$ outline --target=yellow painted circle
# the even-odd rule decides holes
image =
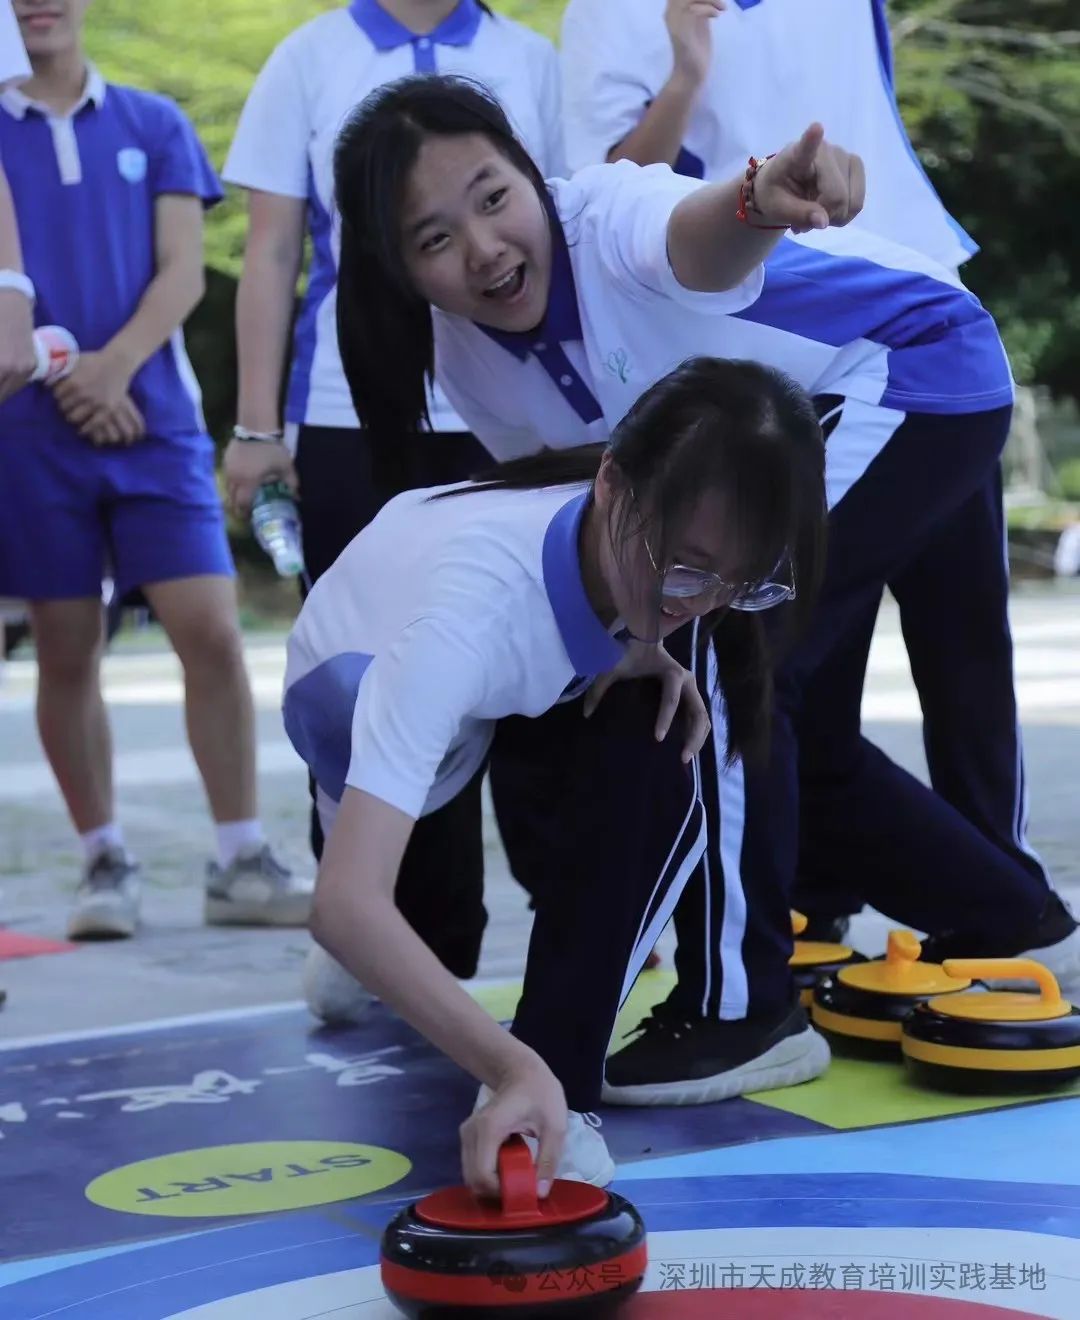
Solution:
[[[176,1152],[133,1163],[100,1175],[87,1186],[85,1195],[93,1203],[115,1211],[173,1217],[211,1217],[271,1213],[350,1199],[388,1187],[403,1178],[413,1166],[405,1156],[386,1148],[333,1141],[280,1141],[244,1143]]]

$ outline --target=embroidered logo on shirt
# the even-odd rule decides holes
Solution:
[[[623,383],[627,383],[629,371],[629,360],[625,349],[621,348],[610,353],[607,358],[605,364],[606,369]]]
[[[120,174],[127,182],[134,184],[143,180],[147,172],[147,155],[142,149],[133,147],[121,148],[117,153],[117,167]]]

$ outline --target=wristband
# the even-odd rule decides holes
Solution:
[[[15,290],[24,294],[32,305],[36,299],[36,292],[32,281],[22,272],[10,268],[0,270],[0,290],[7,289]]]
[[[777,231],[787,230],[790,225],[758,225],[750,222],[749,212],[759,215],[763,214],[757,205],[754,194],[754,187],[757,175],[764,164],[774,156],[770,155],[763,158],[750,157],[744,179],[740,185],[738,197],[739,203],[735,218],[750,228]]]
[[[284,435],[283,431],[279,430],[268,432],[251,430],[238,424],[233,427],[232,438],[243,442],[266,443],[275,443],[279,444],[283,442]]]

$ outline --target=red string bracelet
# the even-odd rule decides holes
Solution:
[[[763,158],[750,157],[744,179],[740,186],[738,195],[739,203],[736,218],[742,223],[753,229],[758,229],[779,231],[788,229],[790,225],[759,225],[751,223],[748,213],[752,211],[758,215],[764,214],[757,205],[754,195],[754,186],[757,175],[763,165],[776,154],[773,153]]]

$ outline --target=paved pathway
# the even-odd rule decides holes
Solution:
[[[9,990],[9,1002],[0,1015],[0,1038],[109,1026],[130,1021],[294,1000],[307,939],[303,932],[206,930],[200,923],[201,873],[213,840],[201,789],[184,739],[178,666],[151,632],[130,640],[106,661],[107,693],[113,714],[120,818],[146,869],[145,930],[135,941],[88,946],[77,953],[0,963],[0,984]],[[1080,592],[1042,589],[1019,592],[1014,603],[1018,683],[1029,763],[1032,837],[1080,911]],[[8,664],[0,684],[0,919],[18,931],[62,938],[66,907],[80,855],[36,739],[33,716],[34,662],[24,657]],[[247,653],[257,702],[263,810],[274,840],[293,864],[306,866],[306,778],[282,731],[278,710],[283,663],[282,637],[253,635]],[[864,711],[871,736],[917,773],[923,773],[918,714],[894,612],[885,610],[875,639]],[[520,972],[527,940],[528,914],[521,894],[509,877],[488,815],[490,925],[480,973],[503,976]]]

